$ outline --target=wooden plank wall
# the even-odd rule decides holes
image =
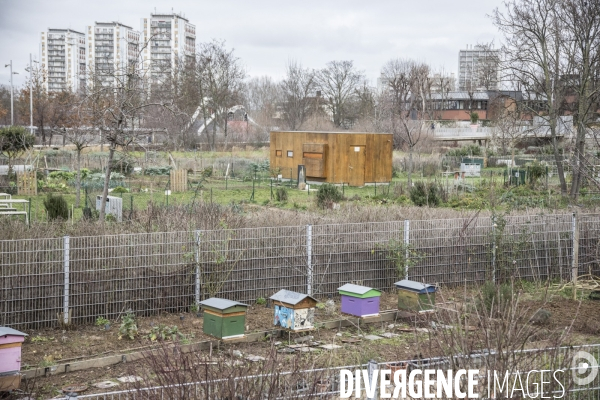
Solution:
[[[37,182],[36,171],[26,171],[17,173],[17,190],[19,195],[33,195],[33,196],[37,195]]]
[[[325,181],[332,183],[346,183],[350,182],[348,162],[348,156],[353,146],[365,146],[366,152],[365,156],[364,181],[368,183],[377,182],[377,183],[390,182],[392,177],[392,134],[329,132],[295,132],[273,131],[271,135],[270,160],[272,168],[280,168],[283,179],[297,179],[297,166],[303,164],[303,144],[328,144],[325,159]],[[293,157],[287,157],[287,151],[293,151]],[[276,150],[281,150],[281,157],[276,156]]]
[[[180,169],[176,170],[170,170],[170,187],[172,192],[183,192],[187,191],[188,187],[188,179],[187,175],[188,171],[184,169]]]

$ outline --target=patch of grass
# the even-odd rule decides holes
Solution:
[[[98,326],[105,326],[105,325],[110,323],[110,321],[109,320],[105,318],[100,316],[99,318],[98,316],[95,322],[95,325]]]
[[[556,291],[556,294],[561,297],[567,299],[573,299],[573,289],[571,285],[567,284],[560,290]],[[590,292],[584,290],[578,289],[576,293],[576,300],[587,300]]]
[[[54,337],[49,337],[39,336],[40,335],[32,337],[30,339],[32,343],[41,343],[50,341],[54,340]]]
[[[405,345],[408,343],[408,339],[407,335],[400,335],[390,338],[385,338],[381,340],[377,341],[381,344],[389,346],[400,346]]]

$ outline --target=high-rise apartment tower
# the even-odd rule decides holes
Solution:
[[[85,84],[86,69],[85,50],[85,34],[69,29],[49,29],[45,32],[41,32],[40,54],[41,66],[47,78],[44,83],[45,89],[49,92],[57,92],[65,90],[77,91],[83,88]]]
[[[188,20],[179,14],[173,13],[152,13],[150,18],[141,18],[141,40],[145,47],[142,54],[145,66],[153,82],[160,82],[167,78],[168,74],[172,74],[172,69],[178,66],[180,62],[187,62],[193,60],[195,51],[196,42],[195,25],[190,24]]]
[[[480,45],[467,45],[467,48],[459,51],[458,86],[460,91],[472,91],[499,90],[499,50],[490,48],[491,47]]]
[[[88,26],[86,29],[86,44],[87,66],[90,78],[102,84],[110,84],[114,83],[115,77],[115,71],[136,64],[137,68],[141,68],[140,45],[140,32],[133,30],[133,28],[118,22],[96,22],[94,26]],[[90,81],[89,84],[95,84]]]

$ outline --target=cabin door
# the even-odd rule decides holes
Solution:
[[[366,153],[365,146],[350,146],[348,152],[348,181],[350,186],[364,186],[365,180],[365,163]]]

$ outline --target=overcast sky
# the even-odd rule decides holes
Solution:
[[[40,33],[48,28],[69,28],[83,32],[85,26],[98,22],[119,21],[140,30],[140,19],[154,11],[183,13],[196,28],[196,43],[218,39],[225,40],[227,47],[235,49],[235,54],[242,60],[249,76],[269,75],[275,79],[282,78],[287,60],[294,60],[309,68],[321,68],[330,60],[353,60],[357,69],[364,71],[373,86],[384,63],[393,58],[411,58],[427,62],[435,69],[457,72],[458,51],[467,45],[500,40],[497,31],[486,16],[496,7],[501,7],[501,0],[466,1],[462,0],[316,0],[290,1],[254,0],[180,1],[104,0],[98,1],[76,0],[0,0],[0,66],[7,64],[12,58],[16,85],[24,85],[29,53],[38,59]],[[8,84],[10,77],[7,68],[0,68],[0,84]]]

